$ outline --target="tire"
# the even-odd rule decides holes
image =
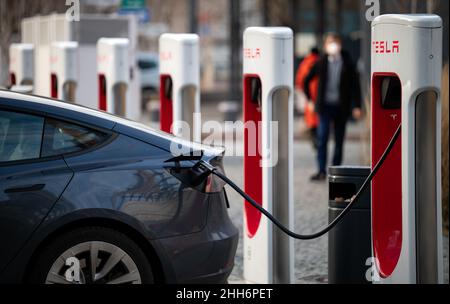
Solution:
[[[146,255],[136,243],[124,234],[116,230],[102,227],[85,227],[72,230],[57,237],[44,247],[33,263],[28,282],[34,284],[72,284],[76,283],[85,284],[103,284],[107,283],[114,284],[150,284],[154,283],[151,266]]]

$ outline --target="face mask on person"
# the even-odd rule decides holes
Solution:
[[[341,49],[341,45],[335,42],[331,42],[327,44],[326,49],[326,53],[331,56],[335,56],[340,53]]]

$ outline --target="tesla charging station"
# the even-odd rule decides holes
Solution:
[[[293,229],[293,160],[292,156],[293,142],[293,34],[291,29],[284,27],[250,27],[245,30],[243,45],[243,103],[245,128],[244,133],[244,191],[253,198],[291,230]],[[283,233],[247,202],[244,203],[244,277],[246,281],[254,283],[289,283],[293,281],[294,258],[293,249],[293,240]],[[271,121],[277,122],[278,131],[271,127]],[[254,122],[256,127],[250,127]]]
[[[200,100],[199,96],[200,92],[199,79],[200,70],[199,63],[199,38],[197,34],[173,34],[169,33],[160,35],[159,44],[160,66],[160,126],[162,131],[171,132],[175,135],[196,141],[201,141],[201,132],[200,123],[194,120],[194,113],[200,113]],[[187,134],[185,129],[182,128],[181,122],[186,122],[190,128],[190,134]]]
[[[398,126],[402,124],[401,139],[396,142],[390,154],[372,181],[372,244],[376,267],[381,282],[392,283],[443,283],[443,275],[441,212],[441,103],[440,99],[442,56],[442,19],[435,15],[383,15],[373,19],[372,28],[372,167],[376,164]]]
[[[100,38],[97,43],[97,61],[98,79],[99,109],[121,116],[126,116],[126,106],[128,91],[127,93],[130,76],[129,53],[129,40],[126,38]]]
[[[54,98],[70,102],[75,102],[76,90],[78,75],[78,42],[54,42],[51,46],[50,69],[51,73],[50,77],[51,85],[51,97]]]
[[[34,47],[32,44],[20,43],[11,44],[9,52],[10,52],[10,62],[9,66],[10,82],[11,86],[20,85],[33,85],[34,79]]]

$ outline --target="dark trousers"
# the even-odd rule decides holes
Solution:
[[[334,165],[341,165],[343,156],[343,147],[347,118],[341,112],[340,105],[325,105],[320,114],[320,118],[318,130],[318,158],[319,172],[326,173],[328,142],[331,124],[333,125],[335,142],[334,153],[332,163]]]

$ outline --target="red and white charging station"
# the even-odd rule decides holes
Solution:
[[[76,90],[78,79],[78,43],[76,42],[66,41],[68,42],[55,42],[51,44],[50,61],[50,69],[51,73],[50,77],[51,87],[51,97],[54,98],[70,102],[75,102]]]
[[[10,82],[11,86],[24,85],[34,85],[34,47],[32,44],[22,43],[15,43],[10,45],[9,51],[10,57],[9,68]]]
[[[243,106],[245,127],[244,132],[244,191],[253,198],[291,230],[293,230],[293,108],[293,31],[288,27],[250,27],[245,30],[243,42]],[[254,283],[293,283],[294,267],[293,240],[283,233],[247,202],[244,203],[244,280]],[[273,128],[271,122],[277,122],[277,130]],[[255,122],[255,128],[250,127]]]
[[[372,168],[376,163],[386,148],[398,125],[402,124],[401,135],[372,182],[372,244],[376,267],[380,282],[385,283],[443,283],[442,235],[441,220],[441,109],[442,25],[441,18],[435,15],[380,15],[372,23]]]
[[[126,38],[100,38],[97,43],[97,60],[99,105],[99,109],[118,115],[125,117],[127,113],[128,87],[130,79],[129,50],[129,40]]]
[[[197,34],[177,34],[167,33],[161,35],[159,39],[160,71],[160,126],[162,131],[174,133],[172,134],[196,141],[201,141],[201,131],[199,118],[200,112],[200,88],[199,81],[200,77],[199,54],[199,38]],[[189,132],[184,128],[182,122],[187,123],[190,129]]]

